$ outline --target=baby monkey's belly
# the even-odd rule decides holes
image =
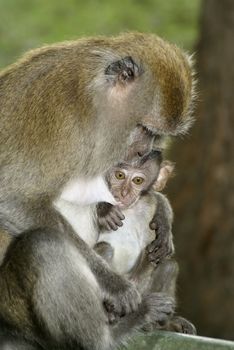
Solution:
[[[156,209],[156,206],[149,202],[146,198],[141,198],[133,207],[123,211],[125,218],[123,222],[123,226],[116,231],[107,231],[100,234],[98,241],[101,242],[106,242],[110,244],[114,251],[113,257],[110,263],[111,267],[117,272],[121,274],[129,273],[136,263],[141,253],[149,243],[153,241],[155,237],[155,232],[149,228],[149,224],[152,219]]]

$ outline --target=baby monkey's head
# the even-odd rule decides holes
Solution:
[[[142,193],[143,194],[153,187],[156,191],[162,190],[171,174],[174,167],[173,164],[167,161],[163,163],[161,151],[157,150],[153,150],[141,157],[121,163],[110,169],[107,173],[106,178],[110,191],[118,203],[120,208],[128,208],[136,203]]]

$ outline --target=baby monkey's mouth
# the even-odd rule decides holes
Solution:
[[[118,206],[121,209],[128,209],[134,206],[138,200],[140,198],[137,198],[131,201],[121,201],[118,197],[118,200],[115,196],[115,198],[118,203],[117,207]]]

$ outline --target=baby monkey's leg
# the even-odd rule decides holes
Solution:
[[[165,295],[170,296],[174,300],[176,300],[176,283],[179,270],[177,262],[172,258],[165,258],[156,265],[156,264],[149,261],[147,250],[141,256],[138,261],[134,268],[129,276],[130,279],[135,282],[137,288],[142,295],[149,293],[162,293]],[[160,329],[177,332],[189,334],[196,334],[196,329],[192,323],[182,317],[173,315],[172,317],[165,322],[150,323],[142,328],[147,331],[152,331],[155,329]]]
[[[114,252],[114,250],[110,244],[106,242],[98,242],[94,247],[95,252],[99,255],[105,260],[106,260],[108,264],[110,264],[113,258]]]
[[[150,292],[161,292],[171,296],[175,301],[176,297],[176,283],[179,270],[177,262],[174,259],[170,258],[166,259],[155,268],[151,276],[152,281],[151,282]],[[179,316],[173,316],[168,320],[164,323],[160,323],[152,324],[154,330],[160,328],[164,330],[177,332],[181,333],[192,334],[196,334],[196,329],[193,324],[184,318]]]
[[[117,324],[116,328],[114,325],[115,333],[119,334],[122,333],[122,330],[132,328],[137,320],[138,319],[142,319],[142,327],[146,327],[148,323],[159,324],[160,322],[164,323],[169,320],[174,311],[174,299],[169,296],[165,293],[145,293],[142,303],[139,308],[139,310],[132,314],[124,317],[119,317],[113,310],[109,309],[107,304],[106,307],[108,312],[108,316],[110,324]],[[95,252],[98,254],[110,264],[113,258],[114,250],[110,244],[106,242],[98,242],[94,247]],[[147,282],[145,284],[150,282],[150,278],[152,271],[151,269],[144,268],[143,264],[139,263],[139,271],[136,270],[136,276],[138,272],[142,277],[144,276],[141,281]],[[140,284],[136,284],[140,292],[143,292],[143,287],[140,291]]]

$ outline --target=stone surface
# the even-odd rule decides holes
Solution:
[[[186,335],[168,332],[162,332],[158,331],[144,336],[140,336],[136,337],[134,341],[130,343],[127,348],[122,348],[122,350],[126,349],[129,350],[220,350],[224,349],[227,350],[234,350],[234,342],[217,339]]]

